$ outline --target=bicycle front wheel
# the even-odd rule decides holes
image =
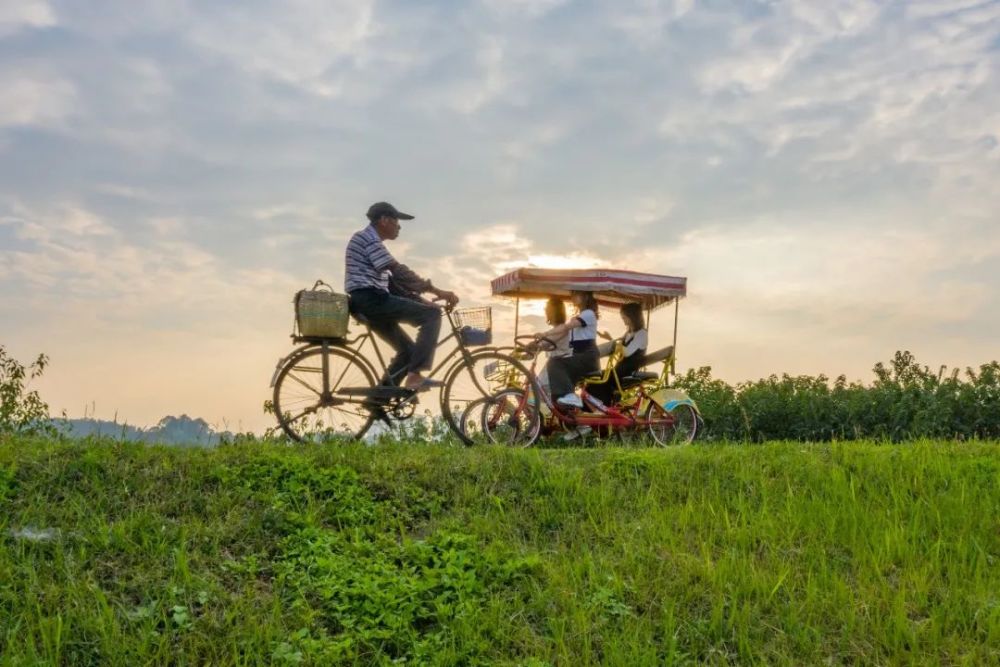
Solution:
[[[301,442],[320,442],[361,438],[372,424],[373,416],[364,396],[375,384],[374,374],[356,355],[349,351],[334,347],[327,348],[325,356],[323,348],[316,347],[305,350],[290,359],[279,372],[274,388],[273,399],[274,410],[282,430],[292,439]]]
[[[448,372],[441,393],[441,411],[449,426],[465,444],[473,445],[473,438],[465,431],[479,420],[466,418],[463,429],[463,416],[466,412],[479,411],[485,407],[483,399],[493,396],[506,389],[518,389],[526,393],[530,401],[537,401],[538,393],[534,379],[526,367],[518,360],[509,355],[492,350],[482,350],[458,361]]]

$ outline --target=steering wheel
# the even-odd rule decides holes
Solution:
[[[543,336],[536,337],[535,335],[520,335],[515,338],[515,344],[521,348],[533,348],[537,350],[546,351],[555,350],[559,345],[550,338]]]

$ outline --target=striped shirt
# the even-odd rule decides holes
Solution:
[[[345,291],[349,293],[355,290],[365,288],[374,288],[388,292],[389,268],[397,262],[385,247],[374,226],[369,224],[362,230],[354,234],[347,245],[345,261]]]

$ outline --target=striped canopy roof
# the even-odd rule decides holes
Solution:
[[[686,278],[610,269],[562,269],[520,268],[491,280],[492,295],[525,298],[547,298],[551,296],[568,296],[572,290],[593,291],[599,303],[616,306],[633,301],[641,302],[645,308],[654,309],[686,295]]]

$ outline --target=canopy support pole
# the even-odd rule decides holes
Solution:
[[[520,300],[519,295],[515,300],[515,311],[514,334],[515,340],[518,336],[519,316],[519,306]]]
[[[675,303],[675,315],[673,337],[673,353],[671,359],[671,374],[676,375],[675,367],[677,350],[676,351],[677,341],[678,324],[679,304],[679,298],[674,297]]]

